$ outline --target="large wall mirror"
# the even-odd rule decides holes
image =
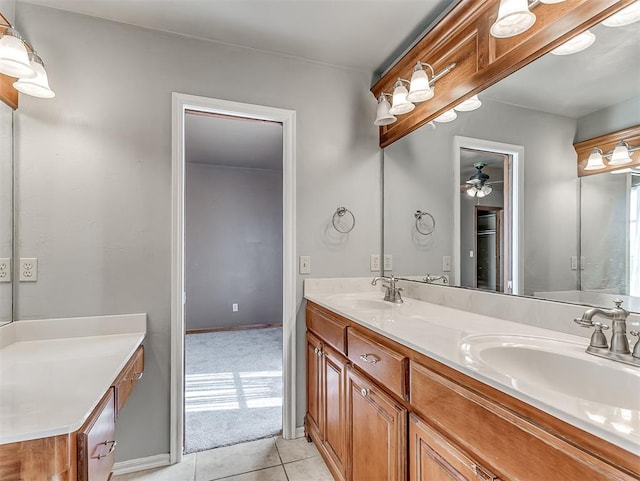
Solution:
[[[601,24],[590,29],[594,43],[580,52],[567,55],[548,54],[480,93],[481,107],[472,111],[459,111],[454,121],[429,123],[384,149],[384,253],[392,255],[394,275],[412,280],[610,307],[612,298],[623,296],[626,308],[640,313],[640,233],[638,223],[640,168],[578,178],[575,142],[640,124],[640,22],[625,26],[611,27]]]
[[[13,225],[13,157],[12,153],[13,137],[13,110],[0,100],[0,325],[12,321],[12,279],[11,264],[13,245],[12,241]]]

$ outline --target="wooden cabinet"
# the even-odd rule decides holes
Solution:
[[[115,409],[115,415],[116,419],[131,394],[139,381],[142,377],[144,372],[144,363],[143,346],[139,346],[135,352],[119,375],[114,384],[116,404]]]
[[[640,458],[603,440],[424,355],[312,303],[307,304],[307,411],[305,426],[337,481],[490,481],[507,480],[530,481],[548,480],[569,481],[640,481]]]
[[[361,375],[354,368],[348,367],[347,410],[348,414],[347,427],[349,434],[349,479],[354,481],[359,480],[384,481],[406,481],[406,442],[407,410],[390,396],[381,388]]]
[[[339,480],[345,480],[346,432],[344,428],[346,420],[345,388],[346,370],[346,358],[327,344],[322,343],[315,335],[307,332],[307,403],[308,407],[305,420],[306,432],[323,452],[328,465],[334,476]]]
[[[111,387],[81,429],[77,433],[77,451],[78,481],[106,481],[110,479],[115,457],[114,453],[117,445],[115,438],[115,389]]]

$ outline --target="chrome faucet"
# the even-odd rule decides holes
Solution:
[[[623,301],[619,299],[614,300],[615,307],[610,309],[598,308],[588,308],[581,317],[573,320],[582,327],[589,328],[593,327],[594,331],[591,337],[590,344],[587,349],[586,352],[594,355],[633,365],[640,366],[640,338],[631,352],[626,331],[626,322],[629,312],[621,307]],[[603,331],[608,330],[609,326],[592,320],[597,316],[603,317],[612,320],[612,329],[611,344],[609,347]],[[640,337],[640,331],[634,330],[629,334]]]
[[[443,275],[435,275],[427,274],[427,276],[423,280],[427,283],[432,283],[438,280],[442,280],[444,284],[448,284],[447,276]]]
[[[402,303],[404,302],[401,296],[401,292],[404,289],[396,287],[396,283],[398,279],[391,275],[391,277],[387,277],[383,276],[379,277],[375,277],[372,281],[371,284],[375,286],[379,280],[387,283],[383,284],[386,290],[384,300],[387,301],[397,303]]]

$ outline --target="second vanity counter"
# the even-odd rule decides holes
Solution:
[[[146,314],[37,321],[19,321],[3,327],[0,333],[0,445],[71,433],[81,427],[144,339],[146,328]]]
[[[587,338],[487,316],[405,297],[403,305],[383,301],[383,290],[370,290],[339,295],[335,290],[305,289],[305,298],[381,335],[526,403],[583,430],[635,454],[640,456],[640,368],[625,365],[586,354]],[[484,362],[473,351],[477,343],[509,343],[517,347],[532,340],[532,350],[543,350],[542,355],[501,369]],[[611,399],[621,393],[624,399],[614,399],[610,405],[596,401],[588,394],[602,388],[600,376],[615,377],[619,372],[624,372],[623,380],[625,384],[616,392],[609,394]],[[560,364],[565,360],[590,367],[586,372],[574,372],[575,366],[566,367]],[[577,383],[578,391],[587,394],[580,396],[568,394],[563,384]],[[562,356],[553,356],[558,346],[554,345],[548,352],[545,346],[556,343],[562,350]],[[526,368],[531,374],[524,382],[517,372]],[[557,363],[550,369],[539,369],[541,362]],[[549,370],[553,371],[553,376],[548,376]]]

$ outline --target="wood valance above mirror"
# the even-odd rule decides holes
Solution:
[[[18,92],[13,86],[13,84],[17,79],[0,74],[0,100],[5,103],[14,110],[18,108]]]
[[[640,124],[633,127],[613,132],[594,138],[585,140],[574,144],[574,148],[577,154],[577,166],[578,176],[580,177],[618,170],[625,168],[640,167],[640,149],[630,154],[632,162],[623,165],[611,166],[607,165],[603,168],[595,170],[584,170],[584,168],[593,148],[599,148],[605,154],[611,152],[619,141],[624,141],[628,143],[630,147],[635,147],[640,146]]]
[[[481,91],[533,61],[580,32],[593,26],[612,14],[631,4],[635,0],[569,0],[554,4],[538,4],[533,10],[537,18],[536,23],[527,31],[514,37],[499,39],[492,37],[489,32],[497,17],[499,0],[461,0],[448,14],[391,68],[370,90],[377,99],[383,92],[391,93],[397,78],[409,79],[417,61],[429,63],[438,72],[454,61],[457,67],[437,81],[434,98],[416,106],[414,110],[399,117],[396,123],[380,127],[379,142],[381,147],[388,146],[464,100]]]

